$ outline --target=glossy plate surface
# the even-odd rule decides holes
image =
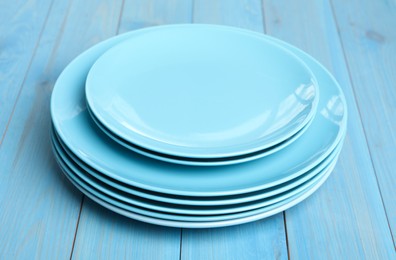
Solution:
[[[296,140],[307,130],[310,125],[312,121],[308,122],[304,127],[295,134],[282,142],[271,147],[251,153],[243,155],[231,157],[213,158],[191,158],[176,156],[171,156],[166,154],[155,152],[145,148],[137,146],[121,138],[115,134],[110,131],[97,120],[94,114],[90,110],[88,106],[87,109],[90,113],[92,119],[100,129],[112,139],[121,145],[133,151],[149,157],[154,159],[161,160],[167,162],[180,164],[184,165],[203,166],[219,166],[228,165],[247,162],[250,161],[267,156],[278,151],[282,149]]]
[[[100,197],[102,196],[111,198],[132,207],[132,212],[135,207],[140,210],[144,210],[146,215],[153,214],[147,211],[154,211],[158,213],[168,213],[181,215],[185,215],[183,220],[188,220],[193,221],[193,219],[199,220],[201,216],[231,214],[250,211],[256,209],[265,207],[287,199],[302,192],[307,189],[324,175],[326,171],[334,166],[339,153],[338,151],[335,158],[319,172],[311,178],[296,187],[273,196],[251,202],[226,205],[205,206],[201,205],[180,205],[169,203],[165,203],[153,200],[150,200],[124,192],[113,187],[105,183],[93,178],[79,166],[70,162],[62,151],[58,147],[56,139],[53,141],[58,158],[59,163],[68,171],[70,176],[78,183],[86,189]],[[190,217],[192,215],[198,215],[198,218]],[[149,216],[160,217],[154,215]],[[167,218],[162,216],[160,218]]]
[[[160,26],[153,30],[146,31],[111,48],[98,59],[89,71],[86,82],[86,97],[90,108],[98,120],[108,129],[128,142],[153,151],[175,156],[194,158],[219,158],[243,155],[265,149],[280,143],[294,135],[310,121],[315,113],[318,97],[314,76],[301,60],[291,53],[263,35],[234,28],[209,25],[190,25]]]
[[[115,37],[95,46],[78,57],[63,71],[54,88],[51,101],[51,113],[54,126],[61,139],[73,153],[85,163],[98,170],[103,174],[126,184],[145,189],[163,193],[190,196],[216,196],[233,195],[255,191],[275,186],[302,175],[317,165],[332,152],[346,131],[346,123],[347,117],[345,100],[342,91],[335,80],[325,68],[308,55],[294,47],[273,38],[267,37],[273,41],[287,48],[304,60],[314,73],[317,79],[321,94],[318,106],[318,110],[309,129],[297,140],[277,153],[247,163],[218,167],[197,167],[172,164],[148,158],[131,151],[116,143],[100,130],[92,120],[85,106],[85,79],[90,68],[97,58],[109,48],[124,40],[154,28],[129,33]]]
[[[306,173],[292,180],[270,188],[253,192],[236,195],[208,197],[200,197],[180,196],[162,193],[159,193],[123,184],[114,179],[109,178],[87,165],[76,157],[65,145],[61,143],[55,132],[53,134],[53,143],[57,152],[62,159],[69,168],[80,168],[80,171],[89,176],[96,181],[104,183],[109,186],[124,193],[134,195],[146,199],[168,203],[184,205],[207,206],[213,206],[237,204],[260,200],[266,198],[288,191],[309,180],[318,174],[332,162],[333,162],[340,152],[343,144],[342,140],[332,153],[318,165]]]
[[[168,209],[161,210],[153,209],[155,205],[146,204],[145,206],[136,204],[136,200],[129,202],[122,198],[122,194],[114,193],[110,193],[104,189],[97,185],[93,186],[89,184],[79,177],[79,173],[68,167],[55,151],[55,154],[58,162],[64,173],[71,179],[73,184],[82,188],[88,192],[103,200],[116,206],[135,213],[141,214],[146,216],[164,219],[176,221],[189,221],[193,222],[210,221],[219,221],[245,217],[255,215],[266,211],[276,205],[278,206],[290,200],[295,198],[308,191],[318,183],[320,182],[323,177],[328,175],[333,169],[337,161],[335,160],[316,176],[299,187],[283,195],[268,199],[268,203],[258,203],[250,210],[248,209],[243,211],[239,209],[239,205],[228,205],[229,210],[228,212],[220,213],[206,214],[203,212],[208,210],[204,207],[196,207],[195,213],[183,213],[171,212],[172,208],[172,204],[170,204]],[[219,207],[217,206],[213,208],[219,211]]]

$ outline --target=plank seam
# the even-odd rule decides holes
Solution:
[[[120,11],[119,18],[118,20],[116,33],[118,36],[120,28],[123,14],[124,10],[125,0],[122,0]]]
[[[262,0],[260,1],[261,5],[261,14],[262,20],[263,30],[265,34],[267,33],[267,29],[265,20],[266,20],[265,14],[265,10],[264,5],[265,7],[264,1],[266,0]]]
[[[290,257],[289,243],[288,238],[287,226],[286,217],[286,211],[283,211],[283,219],[284,225],[285,237],[286,245],[288,260],[292,259]]]
[[[73,256],[75,243],[77,236],[79,224],[81,215],[84,202],[85,195],[82,195],[82,199],[81,200],[79,213],[77,221],[76,226],[75,232],[73,240],[72,247],[70,255],[70,258],[69,259],[71,260]]]
[[[73,4],[74,0],[70,0],[68,3],[64,18],[63,18],[59,32],[59,36],[56,39],[54,46],[51,51],[51,54],[45,69],[46,72],[49,71],[49,70],[55,61],[56,54],[59,48],[59,47],[64,35],[64,31],[69,15],[71,7]]]
[[[0,146],[1,146],[3,142],[8,131],[9,126],[15,111],[16,107],[24,86],[32,64],[37,52],[38,48],[40,42],[44,31],[47,25],[48,19],[53,6],[54,0],[52,0],[47,12],[46,17],[41,29],[40,30],[38,38],[35,46],[34,47],[33,52],[29,61],[28,67],[27,68],[22,82],[19,88],[19,90],[10,114],[7,123],[0,141]]]
[[[182,258],[182,243],[183,239],[182,241],[183,235],[183,228],[181,228],[180,231],[180,243],[179,248],[180,246],[179,256],[179,260],[183,259]]]
[[[351,88],[354,96],[354,102],[357,108],[358,113],[359,117],[359,122],[364,134],[365,141],[370,158],[371,166],[374,173],[375,178],[377,187],[380,195],[382,206],[384,210],[385,215],[389,231],[393,244],[396,246],[394,237],[393,236],[389,220],[387,209],[386,209],[378,178],[377,173],[374,162],[372,158],[372,153],[367,137],[366,131],[361,114],[360,108],[355,89],[353,82],[352,75],[350,71],[350,68],[346,54],[342,38],[339,25],[336,18],[333,2],[329,0],[329,3],[331,10],[332,15],[339,38],[339,41],[342,48],[342,53],[347,70],[349,78],[349,83],[351,84]]]

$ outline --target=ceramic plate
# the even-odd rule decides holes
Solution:
[[[275,186],[297,177],[305,173],[316,166],[332,152],[341,139],[346,130],[346,122],[347,118],[345,100],[342,91],[335,80],[326,69],[308,55],[297,49],[278,40],[265,36],[278,44],[284,46],[297,55],[311,68],[317,78],[320,91],[318,110],[309,129],[297,140],[277,153],[247,163],[218,167],[199,167],[179,165],[163,162],[142,156],[119,145],[101,131],[91,119],[85,105],[85,79],[91,66],[101,54],[119,42],[156,28],[129,33],[112,38],[93,47],[76,58],[62,73],[58,79],[54,88],[51,101],[51,113],[54,126],[61,139],[74,154],[85,163],[111,178],[136,187],[163,193],[190,196],[216,196],[233,195],[256,191]]]
[[[238,156],[263,150],[282,142],[294,135],[311,120],[316,110],[318,95],[313,74],[299,58],[261,34],[251,33],[235,28],[204,25],[189,24],[176,26],[160,26],[156,29],[139,33],[106,51],[94,64],[88,74],[86,82],[86,98],[92,113],[105,127],[128,142],[152,151],[175,156],[191,158],[220,158]]]
[[[162,207],[159,209],[157,204],[150,205],[149,203],[142,205],[138,204],[136,199],[127,201],[123,198],[122,194],[112,193],[96,185],[96,187],[88,184],[83,178],[80,178],[81,173],[75,171],[67,166],[55,149],[55,155],[60,166],[66,175],[73,180],[73,184],[82,188],[86,191],[111,204],[129,211],[151,217],[177,221],[189,221],[193,222],[198,221],[219,221],[251,216],[261,213],[274,206],[285,203],[291,199],[294,199],[310,189],[322,180],[321,179],[332,171],[337,161],[335,160],[321,172],[313,178],[297,189],[293,189],[288,193],[282,196],[278,196],[275,198],[270,198],[267,203],[259,203],[250,209],[248,208],[243,211],[238,206],[240,205],[232,205],[236,208],[229,206],[230,210],[223,212],[219,206],[214,207],[213,214],[206,214],[203,212],[210,213],[206,207],[198,207],[193,211],[187,213],[181,212],[171,212],[173,205],[168,205],[169,208]]]
[[[270,147],[266,149],[243,155],[239,156],[230,157],[222,158],[191,158],[175,156],[171,156],[166,154],[160,153],[141,147],[122,139],[113,133],[100,123],[96,118],[94,114],[90,110],[88,106],[87,109],[88,110],[92,119],[100,129],[112,139],[118,143],[133,151],[149,157],[167,162],[185,165],[202,166],[219,166],[228,165],[247,162],[253,160],[269,155],[278,151],[282,149],[296,140],[308,129],[312,120],[305,125],[302,129],[292,136],[284,141],[274,146]]]
[[[229,210],[223,213],[220,205],[215,207],[215,208],[220,210],[213,210],[213,214],[208,211],[205,207],[199,207],[195,210],[190,212],[176,212],[172,205],[168,205],[168,208],[163,208],[157,210],[151,209],[154,207],[155,209],[157,205],[152,205],[148,204],[144,205],[136,205],[139,204],[136,199],[127,201],[119,194],[114,193],[110,194],[108,190],[102,188],[102,190],[90,185],[81,178],[61,160],[58,158],[58,162],[65,173],[76,183],[90,193],[114,205],[129,211],[148,216],[153,217],[171,220],[186,221],[214,221],[230,219],[244,217],[262,212],[264,210],[268,207],[275,205],[290,198],[294,198],[308,190],[320,180],[328,171],[332,170],[336,162],[335,161],[327,167],[318,175],[303,185],[298,189],[292,190],[290,194],[288,193],[278,197],[268,199],[265,203],[261,202],[249,209],[243,210],[236,205],[235,208],[229,206]]]
[[[172,195],[159,193],[141,189],[131,186],[127,186],[113,179],[108,178],[87,165],[80,160],[56,137],[56,133],[54,131],[54,144],[57,151],[60,155],[65,163],[70,168],[76,167],[80,168],[85,174],[89,174],[91,178],[95,179],[123,192],[151,200],[174,204],[204,206],[212,206],[236,204],[255,201],[273,196],[287,191],[309,180],[320,172],[332,162],[339,153],[342,147],[342,141],[328,157],[317,166],[308,172],[300,176],[285,183],[264,190],[260,190],[255,192],[243,194],[209,198],[207,197],[193,197]]]
[[[91,194],[97,192],[96,196],[100,196],[99,194],[117,200],[132,207],[138,207],[143,210],[149,210],[164,213],[169,213],[187,215],[215,215],[237,213],[256,209],[271,205],[289,198],[302,192],[308,188],[313,183],[320,179],[324,172],[336,162],[334,158],[324,169],[310,179],[295,188],[286,191],[274,196],[252,202],[228,205],[204,206],[179,205],[150,200],[115,189],[105,183],[93,178],[77,165],[70,162],[62,151],[57,146],[55,138],[54,145],[61,162],[63,168],[67,168],[75,182],[76,182],[87,190],[92,189]],[[338,157],[338,152],[335,156]],[[144,213],[147,215],[150,213]]]
[[[209,228],[229,226],[241,224],[254,221],[274,215],[287,209],[297,204],[305,199],[318,189],[325,181],[331,173],[330,169],[319,181],[308,190],[303,193],[276,204],[250,212],[250,214],[244,213],[248,216],[237,218],[232,218],[227,220],[207,221],[178,221],[152,217],[130,211],[124,209],[120,203],[110,199],[103,199],[86,190],[76,182],[73,179],[68,173],[67,169],[63,168],[61,168],[66,177],[83,193],[94,201],[103,206],[117,213],[133,219],[153,224],[172,227],[187,228]],[[241,212],[234,215],[241,215]]]

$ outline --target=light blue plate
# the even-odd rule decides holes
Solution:
[[[207,217],[199,216],[196,221],[191,221],[168,219],[162,218],[158,216],[165,216],[169,218],[175,217],[175,218],[180,219],[184,217],[179,215],[159,213],[152,214],[159,217],[154,217],[146,215],[147,211],[132,206],[128,206],[119,201],[104,196],[88,186],[86,189],[73,179],[73,174],[67,168],[62,166],[62,160],[57,160],[65,176],[82,192],[87,196],[99,204],[115,212],[130,218],[141,221],[153,224],[172,227],[187,228],[210,228],[235,225],[250,222],[271,216],[289,208],[300,202],[309,196],[319,188],[323,184],[330,174],[332,170],[331,167],[317,182],[304,192],[301,193],[286,200],[263,208],[241,213],[219,216],[209,216]],[[219,220],[205,221],[206,218],[215,219]],[[142,213],[136,213],[137,211]]]
[[[64,169],[62,169],[69,180],[82,192],[89,198],[106,208],[129,218],[148,223],[157,225],[180,228],[214,228],[237,225],[262,219],[274,215],[292,207],[299,203],[314,193],[326,180],[330,174],[331,171],[325,176],[314,186],[309,190],[299,196],[279,204],[268,207],[260,213],[250,215],[250,216],[227,220],[215,221],[198,221],[194,222],[166,220],[164,219],[151,217],[129,211],[114,205],[88,192],[76,183],[65,173]]]
[[[277,153],[246,163],[217,167],[199,167],[178,165],[159,161],[142,156],[123,147],[116,143],[99,129],[90,117],[85,105],[85,81],[88,71],[97,58],[109,48],[122,41],[157,28],[150,28],[117,36],[93,47],[76,58],[62,73],[58,79],[54,88],[51,101],[51,113],[54,126],[63,143],[82,161],[107,176],[129,185],[153,191],[177,195],[194,196],[216,196],[233,195],[261,190],[278,185],[301,175],[313,168],[326,158],[334,149],[341,139],[346,130],[347,113],[345,100],[342,91],[335,80],[325,68],[308,55],[297,49],[278,40],[265,36],[281,45],[286,47],[306,62],[317,78],[320,91],[318,110],[309,129],[297,140]]]
[[[317,166],[308,172],[300,176],[285,183],[264,190],[260,190],[255,192],[230,196],[214,197],[190,197],[173,195],[158,193],[125,185],[113,179],[111,179],[96,171],[81,161],[56,137],[56,133],[54,131],[54,143],[55,147],[65,163],[70,168],[81,168],[80,171],[90,175],[90,177],[106,184],[114,188],[114,189],[146,199],[168,203],[185,205],[208,206],[212,206],[236,204],[260,200],[266,198],[285,192],[309,180],[320,172],[331,163],[340,152],[342,145],[342,141],[328,157]],[[84,180],[89,182],[89,178]]]
[[[312,120],[309,121],[302,129],[292,136],[284,141],[278,144],[263,150],[258,151],[244,155],[224,158],[214,158],[210,159],[196,158],[188,158],[184,157],[172,156],[152,151],[128,142],[119,137],[115,134],[110,131],[97,120],[95,116],[90,110],[87,105],[87,109],[90,113],[92,119],[100,129],[112,139],[121,145],[131,150],[141,154],[158,160],[162,160],[166,162],[175,163],[184,165],[203,166],[221,166],[242,163],[254,160],[262,157],[267,156],[278,151],[282,149],[296,140],[306,131],[311,124]]]
[[[196,210],[197,214],[177,214],[167,213],[173,209],[171,204],[167,205],[171,207],[165,211],[153,210],[141,205],[132,204],[120,199],[120,194],[108,194],[108,192],[103,192],[97,188],[90,185],[78,176],[79,173],[68,167],[64,162],[55,149],[55,154],[58,162],[65,175],[69,178],[76,187],[82,189],[81,191],[86,194],[91,194],[100,199],[125,210],[150,217],[176,221],[200,222],[205,221],[222,221],[239,218],[247,217],[265,212],[269,210],[280,206],[288,202],[297,198],[311,189],[321,182],[323,178],[327,177],[335,167],[336,159],[326,168],[312,179],[304,184],[298,189],[292,190],[290,195],[281,200],[283,196],[270,199],[268,204],[245,211],[231,211],[227,214],[211,214],[209,215],[201,213],[205,210],[205,207],[199,207],[203,211]],[[154,205],[146,205],[151,207]]]
[[[173,156],[206,159],[234,157],[252,153],[269,148],[288,139],[302,129],[312,118],[316,111],[318,96],[315,79],[312,73],[300,59],[264,35],[234,28],[209,25],[188,24],[176,26],[163,26],[136,35],[132,39],[128,39],[106,51],[95,63],[88,74],[86,82],[86,98],[92,112],[106,128],[128,142],[148,150]]]
[[[94,178],[86,172],[78,165],[70,161],[67,157],[68,157],[57,142],[56,138],[53,138],[53,143],[59,157],[62,161],[62,163],[73,175],[74,180],[82,186],[86,185],[108,197],[118,200],[124,203],[150,210],[175,214],[190,215],[211,215],[230,214],[252,210],[280,202],[302,192],[310,186],[310,185],[321,177],[318,177],[335,163],[340,151],[337,151],[334,158],[324,168],[311,178],[294,188],[267,198],[250,202],[227,205],[205,206],[201,205],[197,206],[187,205],[180,205],[152,200],[150,200],[124,192]]]

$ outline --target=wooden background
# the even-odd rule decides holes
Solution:
[[[277,259],[395,259],[396,212],[396,2],[389,0],[263,0],[73,0],[0,0],[0,259],[101,259]],[[297,206],[267,219],[234,227],[198,230],[168,228],[137,222],[108,211],[86,198],[61,175],[50,149],[49,136],[50,119],[49,102],[52,88],[60,72],[74,57],[94,44],[117,34],[144,27],[171,23],[207,23],[231,25],[269,34],[298,46],[319,60],[334,74],[346,93],[349,112],[348,134],[338,165],[326,183],[311,197]]]

